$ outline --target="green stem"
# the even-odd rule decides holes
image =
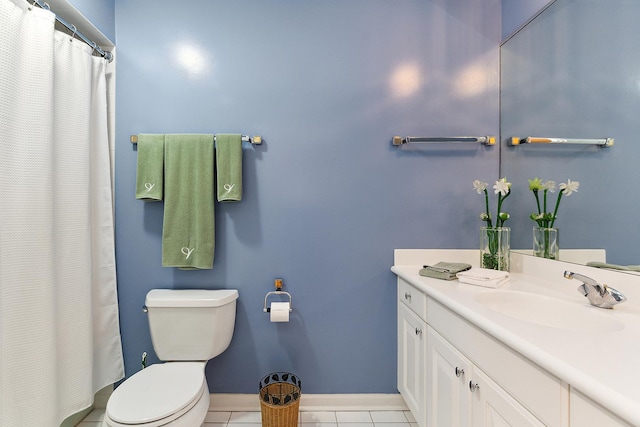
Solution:
[[[500,192],[498,195],[498,199],[497,216],[497,222],[496,220],[497,227],[502,227],[504,223],[504,220],[500,219],[501,207],[504,200],[511,194],[509,190],[503,198]]]
[[[542,213],[541,211],[539,198],[538,191],[537,189],[534,189],[533,192],[536,199],[537,207],[538,211],[538,215],[540,215]]]
[[[534,256],[543,257],[549,259],[557,259],[558,254],[557,250],[557,230],[552,228],[546,228],[540,227],[535,230],[534,239]],[[554,236],[554,239],[550,238]]]
[[[544,231],[544,258],[549,258],[549,236],[550,230],[549,228],[545,228]]]
[[[561,190],[558,195],[552,219],[551,218],[550,226],[547,228],[553,228],[557,213],[560,203],[563,193]]]
[[[485,207],[487,218],[486,222],[487,222],[488,227],[493,227],[491,217],[489,211],[489,202],[488,193],[485,187],[484,191],[485,195]]]
[[[507,264],[508,253],[502,253],[502,246],[504,243],[504,229],[497,227],[495,228],[485,228],[486,244],[486,249],[489,252],[483,252],[481,260],[481,267],[486,268],[499,270],[508,269],[508,262]]]

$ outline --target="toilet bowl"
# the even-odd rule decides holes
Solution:
[[[114,391],[108,402],[105,417],[104,425],[114,427],[138,426],[151,427],[168,426],[175,427],[179,426],[192,427],[202,425],[209,407],[209,393],[204,371],[205,362],[169,362],[162,364],[156,364],[140,371],[128,379]]]
[[[116,427],[193,427],[202,426],[209,407],[210,399],[205,373],[206,362],[224,351],[230,343],[235,323],[235,309],[238,292],[234,290],[152,290],[147,295],[146,302],[153,345],[159,358],[167,362],[152,365],[134,374],[114,390],[107,403],[103,426]]]

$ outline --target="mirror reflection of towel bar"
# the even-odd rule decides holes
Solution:
[[[572,144],[593,145],[597,145],[603,147],[610,147],[614,145],[614,138],[586,139],[555,138],[530,137],[522,138],[512,137],[510,141],[509,145],[534,144]]]
[[[252,137],[246,135],[242,135],[242,141],[244,142],[248,142],[253,145],[258,145],[262,144],[262,137],[258,135],[255,135]],[[130,141],[133,145],[138,143],[138,135],[130,135]],[[214,142],[215,140],[215,135],[214,137]]]
[[[471,136],[449,137],[416,137],[408,136],[404,138],[395,135],[392,139],[392,145],[396,146],[400,146],[404,144],[419,143],[446,143],[450,142],[459,143],[481,143],[485,145],[494,145],[497,138],[490,136],[485,136],[475,137]]]

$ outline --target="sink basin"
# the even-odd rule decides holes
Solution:
[[[480,293],[475,296],[476,301],[488,308],[501,314],[523,321],[541,326],[567,330],[580,331],[578,330],[608,332],[623,329],[622,323],[600,312],[604,310],[585,304],[580,304],[542,295],[526,292],[502,290],[497,290]],[[612,312],[607,310],[608,314]]]

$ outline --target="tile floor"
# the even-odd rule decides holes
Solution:
[[[409,411],[342,411],[308,412],[300,411],[300,427],[418,427]],[[209,427],[261,427],[261,412],[219,412],[208,412],[204,426]],[[95,409],[77,427],[101,427],[104,409]]]

